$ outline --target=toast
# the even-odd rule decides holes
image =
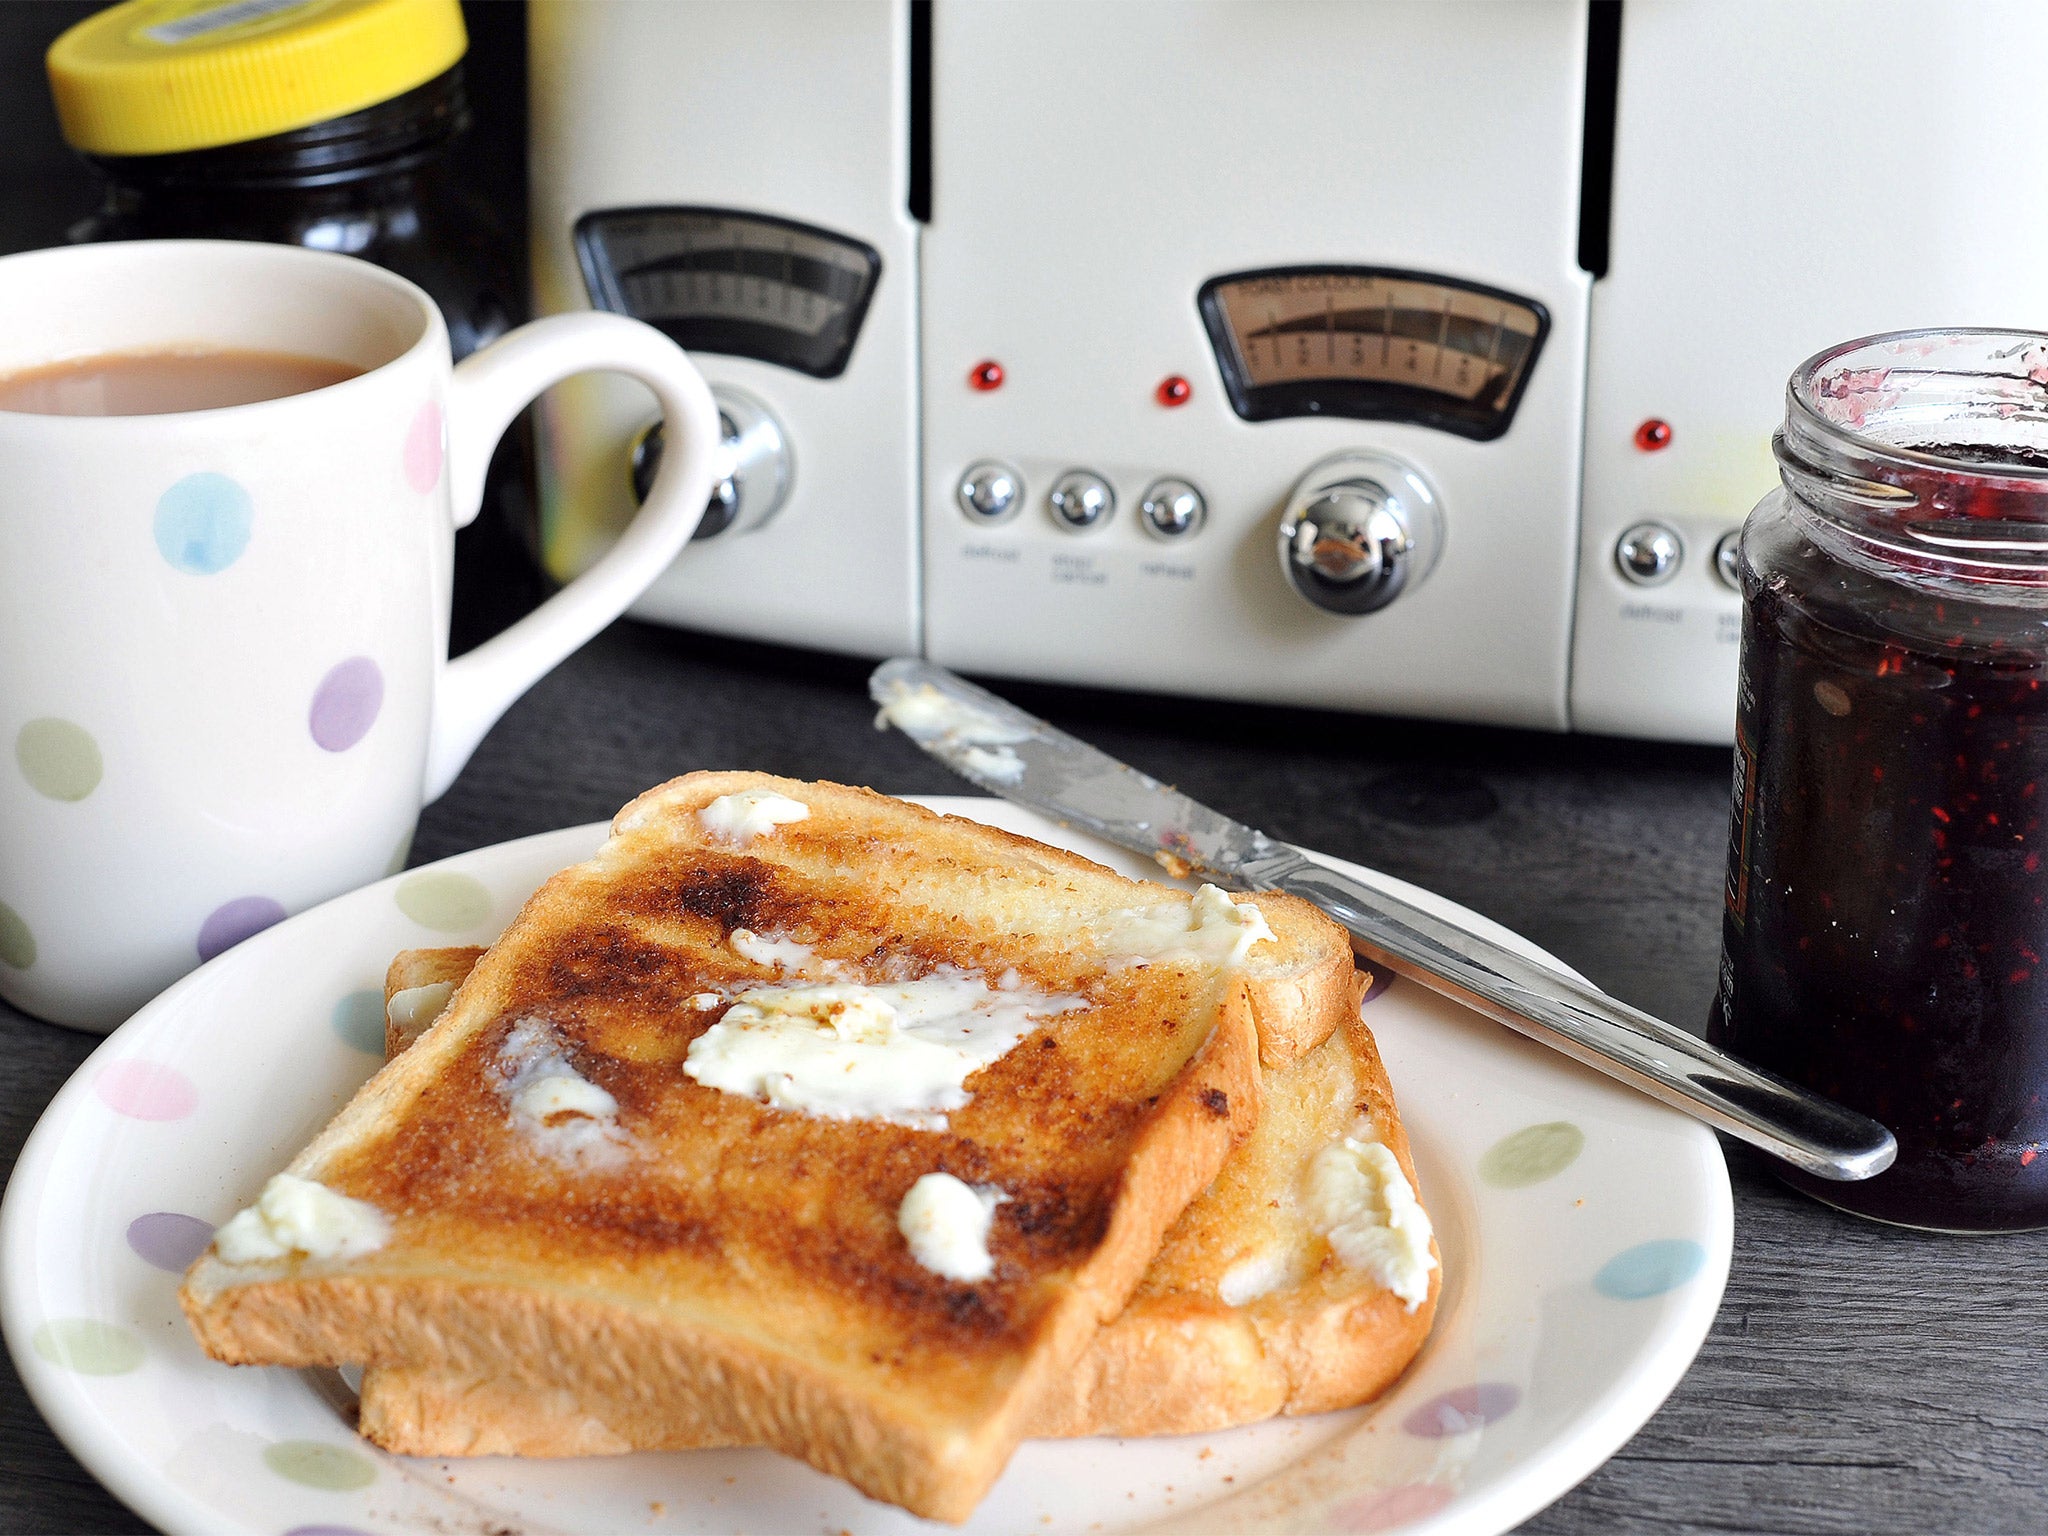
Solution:
[[[921,1515],[964,1519],[1104,1320],[1117,1314],[1171,1224],[1257,1121],[1260,1054],[1309,1050],[1348,1007],[1352,971],[1343,934],[1304,903],[1171,893],[1025,839],[856,789],[738,774],[690,774],[622,809],[598,856],[549,880],[465,981],[434,1028],[378,1074],[190,1269],[179,1298],[203,1347],[227,1362],[424,1368],[610,1405],[626,1443],[646,1443],[660,1425],[704,1443],[767,1443]]]
[[[1428,1337],[1441,1288],[1441,1256],[1423,1208],[1409,1144],[1372,1034],[1354,1009],[1340,1033],[1292,1067],[1266,1074],[1260,1123],[1204,1194],[1181,1215],[1119,1316],[1101,1330],[1057,1393],[1044,1399],[1029,1431],[1035,1437],[1109,1434],[1131,1436],[1207,1432],[1273,1417],[1319,1413],[1372,1401],[1397,1380]],[[1377,1171],[1386,1183],[1372,1192],[1381,1219],[1346,1232],[1348,1167],[1378,1147],[1391,1156]]]
[[[1391,1150],[1411,1188],[1416,1182],[1407,1140],[1375,1042],[1353,1004],[1346,1025],[1302,1061],[1266,1075],[1259,1124],[1210,1186],[1178,1219],[1123,1311],[1100,1330],[1059,1391],[1047,1395],[1026,1432],[1032,1437],[1202,1433],[1284,1414],[1314,1413],[1370,1401],[1400,1376],[1429,1333],[1441,1281],[1435,1246],[1428,1238],[1427,1290],[1404,1296],[1334,1252],[1304,1207],[1305,1176],[1316,1156],[1367,1126]],[[360,1390],[361,1418],[377,1438],[402,1425],[401,1438],[428,1454],[594,1455],[638,1449],[703,1448],[665,1428],[652,1442],[632,1443],[611,1427],[607,1404],[398,1366],[365,1371]],[[387,974],[387,1053],[395,1056],[414,1041],[483,953],[478,947],[403,951]]]

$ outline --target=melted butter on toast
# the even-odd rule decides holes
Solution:
[[[231,1264],[272,1262],[300,1255],[316,1259],[352,1258],[378,1249],[390,1238],[391,1220],[373,1205],[340,1194],[318,1182],[284,1173],[271,1177],[255,1204],[237,1213],[218,1229],[213,1242],[222,1259]]]
[[[386,1006],[387,1022],[398,1029],[404,1038],[414,1038],[443,1010],[454,991],[456,982],[439,981],[401,990],[391,997]]]
[[[771,790],[755,789],[720,796],[701,807],[696,814],[705,829],[721,839],[743,846],[757,837],[771,833],[778,827],[809,819],[810,809],[804,802]]]
[[[814,968],[828,975],[836,974],[839,968],[827,962],[820,966],[813,948],[792,939],[759,934],[741,926],[726,936],[729,947],[742,958],[765,969],[797,973]]]
[[[498,1048],[499,1086],[512,1126],[538,1153],[572,1169],[595,1170],[616,1167],[625,1157],[630,1142],[618,1123],[618,1103],[610,1093],[579,1073],[561,1049],[552,1026],[542,1018],[525,1018],[513,1024]]]
[[[1309,1283],[1330,1251],[1309,1203],[1307,1173],[1318,1154],[1353,1131],[1370,1102],[1355,1040],[1335,1036],[1283,1073],[1268,1075],[1266,1112],[1202,1199],[1174,1226],[1141,1287],[1141,1293],[1210,1295],[1230,1307],[1243,1307]],[[1326,1278],[1340,1289],[1367,1282],[1364,1274],[1337,1265]],[[1354,1017],[1339,1033],[1348,1038],[1366,1030]]]
[[[994,1271],[994,1260],[988,1249],[988,1234],[996,1208],[1010,1198],[997,1188],[972,1186],[945,1172],[936,1172],[918,1178],[899,1206],[898,1225],[914,1258],[926,1268],[946,1278],[968,1283],[987,1279]]]
[[[1142,963],[1191,959],[1206,964],[1236,965],[1242,963],[1255,943],[1275,941],[1275,934],[1258,906],[1252,902],[1233,902],[1227,892],[1212,884],[1203,884],[1189,902],[1172,901],[1118,911],[1100,935],[1104,951],[1118,960]]]
[[[1367,1276],[1400,1298],[1411,1314],[1427,1297],[1436,1260],[1431,1250],[1432,1224],[1392,1151],[1380,1139],[1372,1119],[1363,1116],[1347,1136],[1319,1150],[1305,1171],[1305,1206],[1336,1259]]]
[[[775,1106],[831,1119],[878,1120],[925,1130],[945,1130],[949,1114],[968,1104],[967,1077],[1005,1056],[1046,1020],[1087,1007],[1086,997],[1029,990],[1020,984],[992,987],[979,974],[948,968],[914,980],[877,984],[831,983],[757,988],[738,994],[719,1022],[691,1043],[684,1070],[697,1083]]]

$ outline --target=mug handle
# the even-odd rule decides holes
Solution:
[[[617,542],[602,558],[531,613],[458,659],[442,661],[437,683],[424,787],[429,804],[447,790],[491,726],[536,681],[615,618],[681,553],[702,517],[713,485],[720,437],[717,409],[703,377],[682,349],[653,327],[619,315],[586,312],[549,317],[527,324],[464,360],[453,370],[448,409],[448,471],[455,527],[464,527],[479,514],[491,453],[512,419],[546,388],[574,374],[600,369],[625,373],[652,389],[666,425],[664,453],[648,496]]]

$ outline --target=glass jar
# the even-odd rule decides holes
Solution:
[[[357,256],[403,275],[430,293],[443,313],[457,361],[511,328],[522,309],[514,242],[489,206],[449,175],[445,153],[471,122],[460,64],[421,85],[354,112],[261,138],[182,152],[131,156],[87,155],[104,182],[101,208],[69,231],[73,242],[175,238],[228,238],[294,244]]]
[[[1729,1050],[1881,1120],[1899,1139],[1897,1164],[1868,1182],[1836,1185],[1781,1169],[1794,1184],[1840,1208],[1890,1222],[1960,1232],[2048,1226],[2048,800],[2048,334],[1957,330],[1903,333],[1850,342],[1811,359],[1789,381],[1784,429],[1773,439],[1783,481],[1750,515],[1740,545],[1744,615],[1734,800],[1715,1038]]]

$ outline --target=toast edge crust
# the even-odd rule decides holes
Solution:
[[[1333,944],[1315,963],[1286,977],[1249,976],[1248,980],[1262,1068],[1279,1069],[1301,1059],[1354,1018],[1368,978],[1357,970],[1348,933],[1310,902],[1280,893],[1263,891],[1255,898],[1270,918],[1277,912],[1291,911],[1312,930],[1323,930]]]

